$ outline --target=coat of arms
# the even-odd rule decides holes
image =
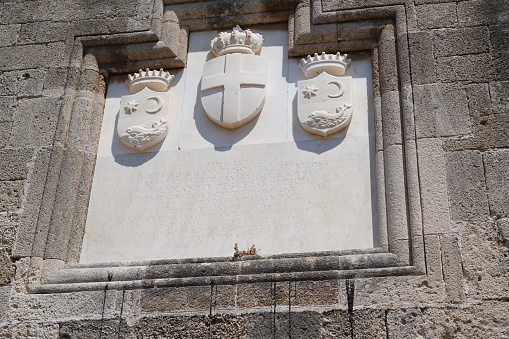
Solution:
[[[336,54],[327,54],[323,53],[319,56],[316,52],[313,57],[309,56],[305,59],[302,59],[299,65],[306,76],[311,79],[300,81],[298,83],[298,115],[301,126],[307,131],[313,134],[319,135],[323,137],[327,137],[343,129],[350,123],[352,116],[352,78],[349,76],[337,76],[344,75],[350,62],[346,55]]]
[[[129,75],[127,82],[133,94],[121,97],[121,104],[117,126],[117,132],[122,142],[127,146],[140,151],[143,151],[161,142],[166,136],[168,131],[169,105],[166,92],[173,78],[168,72],[161,70],[150,71],[148,68],[145,72],[141,70],[133,75]]]
[[[221,32],[211,43],[211,53],[217,57],[209,61],[204,66],[201,87],[201,101],[206,114],[215,123],[226,128],[233,129],[241,126],[249,122],[259,114],[263,107],[265,99],[265,90],[267,66],[266,58],[257,55],[263,46],[263,37],[259,34],[253,33],[249,30],[243,30],[237,25],[232,32]]]

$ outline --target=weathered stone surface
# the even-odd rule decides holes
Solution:
[[[27,170],[27,166],[32,156],[32,150],[15,150],[11,149],[9,150],[0,150],[0,159],[3,159],[0,162],[0,181],[8,181],[21,180],[26,178]]]
[[[11,71],[9,72],[0,72],[0,95],[17,95],[18,89],[18,81],[19,71]],[[2,107],[2,111],[6,109],[12,105],[5,105],[5,100],[10,98],[0,98],[4,101]]]
[[[40,67],[63,66],[66,54],[66,44],[62,42],[54,42],[54,43],[30,45],[23,45],[12,47],[4,47],[0,48],[0,70],[12,70],[33,68]]]
[[[371,338],[384,339],[386,338],[385,321],[385,311],[378,309],[359,309],[350,313],[345,310],[337,310],[325,312],[321,315],[321,321],[320,338],[342,338],[346,339],[355,338]]]
[[[433,46],[431,34],[427,32],[419,32],[415,33],[410,33],[408,37],[410,52],[410,60],[412,75],[412,77],[414,84],[419,84],[434,83],[436,79],[435,61],[433,55]]]
[[[0,122],[8,122],[12,121],[17,103],[16,97],[12,96],[0,96]],[[2,79],[2,77],[0,74],[0,92],[3,88],[7,87],[6,83],[1,83]]]
[[[20,29],[20,25],[18,24],[14,24],[10,25],[2,25],[2,33],[0,36],[0,47],[12,46],[15,45],[18,38],[19,33]]]
[[[5,3],[0,14],[0,24],[23,23],[51,20],[55,1],[53,0],[48,1],[42,0],[35,1],[26,2],[22,1],[6,2]]]
[[[453,151],[467,149],[478,149],[482,150],[501,147],[509,147],[509,138],[506,138],[507,130],[509,127],[509,115],[505,114],[494,114],[473,119],[473,127],[474,131],[472,136],[461,138],[453,138],[444,140],[444,149]]]
[[[7,249],[1,248],[0,249],[0,286],[7,285],[9,285],[13,279],[15,275],[15,266],[11,260],[10,255]]]
[[[7,319],[9,308],[9,301],[11,289],[11,286],[7,285],[9,286],[4,286],[0,287],[0,324],[6,322],[8,318]]]
[[[509,42],[507,38],[509,34],[509,24],[502,25],[489,25],[490,41],[490,47],[491,51],[496,52],[501,52],[509,50]]]
[[[115,311],[118,291],[110,291],[77,292],[71,293],[43,294],[32,294],[18,293],[13,295],[11,301],[12,306],[10,316],[13,319],[27,322],[34,321],[49,320],[61,318],[67,318],[71,315],[79,318],[92,318],[111,317]]]
[[[463,281],[462,261],[459,243],[461,242],[457,234],[447,234],[440,237],[441,257],[446,290],[449,301],[459,303],[465,299]]]
[[[507,193],[509,190],[509,150],[499,150],[497,151],[490,151],[485,154],[484,162],[486,174],[486,184],[488,188],[488,193],[490,209],[492,214],[499,218],[502,217],[509,217],[509,201]]]
[[[477,84],[472,84],[465,86],[467,96],[468,100],[468,104],[470,115],[475,117],[489,115],[492,111],[490,94],[493,94],[493,91],[489,89],[489,85],[486,83],[481,83]]]
[[[482,24],[500,23],[509,22],[509,17],[507,14],[509,11],[509,5],[506,1],[490,0],[472,0],[468,1],[463,1],[458,3],[457,12],[459,22],[463,25],[476,26]]]
[[[436,234],[445,233],[450,230],[450,216],[447,186],[446,167],[444,153],[442,149],[442,141],[439,139],[422,139],[417,142],[419,161],[419,175],[421,187],[423,225],[425,234]]]
[[[8,143],[8,142],[10,135],[12,124],[12,122],[0,122],[0,148],[1,148],[5,147]]]
[[[438,84],[429,84],[431,85],[414,86],[414,96],[415,114],[417,137],[421,138],[428,137],[452,136],[469,134],[471,132],[467,97],[464,89],[456,85]]]
[[[494,113],[507,113],[509,109],[509,81],[501,81],[499,82],[491,82],[489,85],[489,92],[491,96],[492,104],[493,109]]]
[[[445,3],[424,5],[416,6],[416,10],[418,27],[425,28],[440,28],[449,27],[453,26],[457,24],[456,5],[454,1],[449,3]]]
[[[255,313],[249,315],[245,325],[247,334],[247,338],[269,338],[273,337],[278,338],[317,338],[320,334],[320,315],[315,312],[293,312],[277,313],[273,314],[267,312],[263,313]]]
[[[0,213],[0,247],[8,248],[12,248],[16,235],[17,230],[19,223],[19,218],[18,214],[14,213]]]
[[[71,23],[67,22],[36,22],[34,23],[29,23],[21,25],[18,38],[18,45],[26,44],[49,43],[49,42],[64,41],[70,38],[73,38],[73,30],[71,30]]]
[[[437,69],[436,69],[438,80],[445,82],[465,81],[480,82],[484,82],[492,77],[492,71],[490,67],[491,63],[491,56],[487,53],[482,53],[481,54],[444,57],[439,57],[437,60]]]
[[[17,180],[13,181],[0,181],[0,212],[6,212],[8,211],[13,212],[18,210],[21,206],[22,198],[23,198],[24,180]]]
[[[438,308],[413,308],[390,311],[387,316],[387,321],[389,338],[456,338],[460,339],[475,338],[505,338],[509,336],[509,328],[501,324],[506,324],[509,320],[508,313],[509,305],[505,302],[486,302],[481,304],[464,307],[454,308],[450,307]]]
[[[40,98],[30,98],[19,100],[14,117],[14,123],[10,140],[10,145],[19,147],[22,146],[46,146],[52,144],[60,108],[61,102],[60,98],[50,97],[44,97]]]
[[[496,223],[491,221],[487,222],[468,223],[462,226],[462,239],[461,237],[462,249],[463,267],[466,284],[465,291],[467,298],[476,300],[481,299],[503,298],[509,294],[509,285],[506,283],[509,278],[509,250],[506,234],[501,232],[507,228],[507,219]]]
[[[208,310],[218,308],[233,308],[235,305],[235,286],[227,285],[197,286],[181,287],[159,288],[143,290],[141,296],[141,308],[143,312],[173,312],[179,310],[189,310],[194,309]]]
[[[0,327],[0,337],[5,338],[35,339],[53,339],[58,338],[59,328],[58,323],[48,323],[26,322],[17,322],[13,323],[8,323]]]
[[[487,27],[480,26],[482,27],[473,27],[453,29],[447,29],[435,30],[433,35],[434,55],[436,57],[481,53],[488,52],[489,50],[489,42],[490,34]]]
[[[476,220],[486,220],[489,216],[489,210],[483,164],[482,155],[479,151],[463,151],[461,152],[451,152],[446,154],[448,189],[450,195],[451,213],[453,220],[459,221]]]

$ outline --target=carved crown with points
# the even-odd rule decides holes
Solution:
[[[336,76],[340,76],[345,74],[348,67],[352,60],[347,57],[347,54],[340,54],[340,52],[333,54],[327,54],[323,51],[322,54],[315,53],[314,56],[307,55],[307,58],[302,58],[300,62],[299,61],[299,66],[307,78],[311,78],[325,71],[330,74]]]
[[[212,40],[210,50],[213,55],[217,57],[222,55],[234,53],[251,54],[257,54],[260,52],[263,45],[263,36],[260,34],[251,32],[249,29],[243,31],[239,25],[233,28],[232,32],[220,32],[217,37]]]
[[[134,75],[129,74],[127,81],[126,81],[130,88],[131,93],[135,93],[141,90],[146,87],[154,91],[163,92],[167,90],[170,84],[174,77],[169,72],[165,71],[161,68],[160,70],[155,70],[151,71],[148,68],[144,71],[140,69],[138,73],[134,73]]]

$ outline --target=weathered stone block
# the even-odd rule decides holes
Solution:
[[[472,27],[453,29],[443,29],[434,31],[433,39],[434,51],[434,56],[437,57],[457,55],[471,54],[488,52],[489,50],[490,33],[487,27],[482,26],[480,27]]]
[[[0,122],[12,122],[16,106],[17,106],[17,102],[16,97],[12,96],[0,96]],[[0,84],[0,92],[2,88],[2,86],[6,84],[5,83],[4,84]],[[1,75],[0,74],[0,79],[2,79]]]
[[[18,24],[14,24],[10,25],[2,25],[2,33],[0,36],[0,47],[12,46],[15,45],[18,38],[19,33],[20,29],[20,25]]]
[[[66,44],[62,42],[54,42],[54,43],[31,45],[23,45],[11,47],[4,47],[0,48],[0,70],[11,70],[35,68],[41,67],[64,66],[63,60],[65,60],[68,53]]]
[[[41,0],[34,1],[25,2],[23,1],[7,2],[6,1],[0,14],[0,24],[24,23],[42,21],[48,21],[52,19],[54,4],[54,0],[49,1]]]
[[[71,23],[67,22],[36,22],[34,23],[28,23],[21,26],[18,39],[18,45],[46,43],[59,41],[63,41],[73,38],[73,31],[71,28]]]
[[[12,248],[14,241],[16,237],[16,233],[19,223],[19,218],[18,214],[14,213],[0,213],[0,247],[8,248]]]
[[[46,71],[42,69],[31,69],[27,70],[23,70],[19,71],[17,80],[18,82],[17,97],[41,96],[43,87],[45,81]]]
[[[450,229],[450,219],[446,172],[444,153],[442,147],[442,141],[439,139],[421,139],[417,142],[419,161],[419,176],[421,188],[422,213],[424,232],[426,234],[439,234],[448,232]]]
[[[470,115],[476,117],[488,115],[492,112],[491,104],[490,93],[492,94],[487,83],[482,83],[478,84],[472,84],[465,86],[467,96],[468,100],[468,104]]]
[[[33,98],[23,99],[18,102],[14,118],[14,123],[10,140],[10,145],[18,147],[23,146],[46,146],[52,144],[60,108],[61,102],[60,98],[50,97],[44,97],[40,98]]]
[[[414,93],[415,117],[417,136],[419,138],[449,136],[463,135],[471,133],[467,98],[465,90],[460,87],[455,85],[439,84],[429,84],[431,85],[414,86]]]
[[[505,136],[509,127],[509,115],[503,114],[495,114],[493,115],[485,116],[474,119],[473,123],[474,131],[473,137],[453,139],[446,139],[444,142],[444,149],[453,151],[467,149],[486,149],[504,147],[509,147],[509,138],[506,138]]]
[[[474,220],[486,220],[489,216],[489,210],[483,164],[481,151],[461,151],[459,152],[450,152],[446,154],[448,189],[450,195],[451,213],[453,220],[461,221]]]
[[[453,26],[457,24],[456,3],[451,1],[450,3],[446,3],[423,5],[416,6],[417,23],[419,28],[440,28],[449,27]]]
[[[489,92],[491,96],[491,99],[494,113],[507,113],[509,110],[509,81],[502,81],[498,82],[491,82],[489,86]]]
[[[463,308],[443,307],[445,308],[428,308],[424,307],[404,309],[390,310],[387,315],[388,338],[455,338],[459,339],[476,338],[504,338],[509,336],[509,330],[506,326],[500,325],[509,322],[509,306],[507,302],[487,302]]]
[[[8,250],[4,248],[0,248],[0,286],[7,285],[9,285],[13,279],[15,275],[15,266],[12,261]]]
[[[237,285],[237,306],[240,308],[270,307],[276,305],[287,305],[288,301],[288,283],[280,282],[266,282],[264,283],[242,284]]]
[[[321,328],[320,330],[321,338],[340,338],[344,339],[355,338],[369,338],[386,339],[385,323],[385,311],[380,309],[359,309],[349,313],[345,310],[337,310],[325,312],[321,315]]]
[[[12,126],[12,122],[0,122],[0,148],[1,148],[5,147],[8,143],[9,137],[10,137],[10,133]]]
[[[0,287],[0,323],[4,323],[7,321],[7,317],[9,308],[9,301],[11,289],[11,286],[2,286],[4,287]],[[0,332],[1,334],[1,329]]]
[[[489,0],[473,0],[469,1],[462,1],[458,3],[457,12],[459,22],[463,25],[474,26],[485,24],[509,22],[509,4],[507,1]]]
[[[19,72],[17,71],[13,71],[9,72],[0,72],[0,95],[17,95],[18,91],[18,82]],[[2,105],[2,111],[6,107]]]
[[[458,303],[463,301],[465,299],[463,281],[462,261],[459,244],[460,241],[457,235],[451,234],[447,234],[440,237],[441,253],[442,266],[447,294],[449,301]]]
[[[71,315],[78,318],[93,318],[100,319],[101,317],[108,318],[119,315],[115,312],[118,291],[112,290],[108,291],[81,292],[48,294],[32,294],[18,293],[13,295],[11,300],[12,310],[10,314],[11,318],[23,322],[51,320],[61,318],[67,318]]]
[[[509,201],[508,197],[509,187],[509,150],[494,150],[486,153],[484,159],[486,175],[486,184],[488,188],[488,194],[491,212],[493,214],[498,217],[509,217]]]
[[[245,326],[246,328],[247,338],[316,338],[320,336],[320,314],[313,312],[300,312],[270,313],[267,312],[263,313],[255,313],[249,315]]]
[[[463,269],[466,286],[465,291],[468,299],[488,299],[505,298],[509,292],[509,286],[507,282],[509,278],[509,249],[506,242],[500,235],[497,226],[493,221],[486,222],[468,223],[463,226],[461,239],[462,247]],[[505,221],[499,224],[504,225]]]
[[[479,82],[485,82],[492,78],[491,59],[490,54],[484,53],[479,54],[447,57],[439,57],[437,60],[437,75],[439,81],[446,82],[464,81]]]
[[[0,181],[6,181],[21,180],[26,178],[27,170],[27,165],[32,156],[32,150],[11,150],[0,150],[0,159],[2,159],[0,162]]]
[[[0,328],[0,337],[5,338],[40,339],[54,339],[58,337],[59,329],[59,323],[49,323],[27,322],[23,322],[21,323],[7,323]]]
[[[501,52],[509,50],[509,39],[506,38],[509,36],[509,27],[508,23],[503,25],[489,25],[490,40],[489,42],[491,51],[496,52]]]
[[[13,211],[17,211],[21,206],[22,198],[23,196],[24,180],[17,180],[15,181],[0,181],[0,212]]]
[[[211,286],[201,286],[175,287],[148,289],[142,291],[141,298],[141,308],[143,312],[173,312],[177,310],[197,310],[195,309],[208,310],[218,308],[233,308],[235,305],[235,286],[227,285],[215,285]]]
[[[408,37],[410,52],[410,59],[413,84],[423,84],[436,82],[435,63],[433,55],[433,49],[432,38],[430,34],[426,32],[420,32],[416,33],[409,33]]]
[[[499,80],[506,81],[509,77],[509,51],[505,51],[507,52],[502,52],[492,53],[491,68],[492,73],[490,77],[494,80]]]

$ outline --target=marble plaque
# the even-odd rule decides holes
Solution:
[[[254,244],[262,255],[272,254],[372,248],[378,246],[371,73],[370,53],[348,54],[352,61],[345,76],[351,77],[354,110],[349,126],[326,139],[309,133],[301,127],[298,119],[296,94],[298,81],[306,79],[298,66],[299,59],[287,59],[287,33],[284,26],[264,26],[263,30],[246,26],[264,35],[264,47],[260,54],[267,59],[266,102],[260,114],[246,125],[230,130],[218,126],[207,117],[200,102],[200,83],[204,63],[211,58],[209,51],[210,40],[217,35],[217,31],[191,33],[187,69],[176,72],[170,91],[165,94],[171,107],[168,135],[163,142],[142,153],[123,145],[116,135],[115,128],[121,97],[129,93],[124,76],[112,77],[109,84],[97,159],[80,262],[85,263],[202,257],[233,256],[235,242],[242,251]]]

